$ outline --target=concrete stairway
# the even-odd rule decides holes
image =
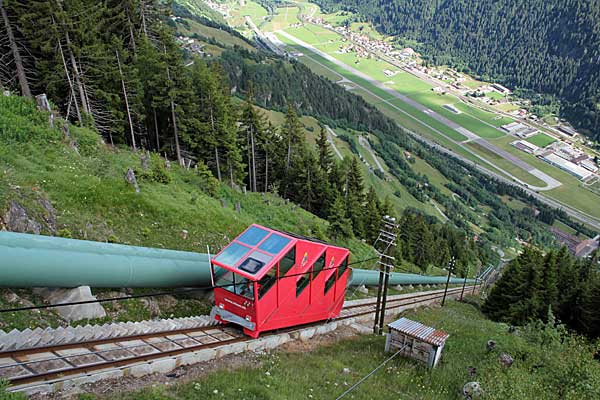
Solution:
[[[0,352],[10,351],[57,345],[70,344],[129,336],[149,334],[175,330],[200,328],[217,324],[211,320],[209,316],[192,317],[133,322],[110,323],[102,325],[91,325],[71,327],[45,328],[47,329],[36,328],[32,330],[28,328],[22,331],[14,329],[8,333],[0,330]]]

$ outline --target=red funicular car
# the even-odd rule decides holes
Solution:
[[[316,240],[278,231],[254,224],[240,235],[211,260],[211,270],[215,284],[214,294],[215,304],[212,314],[217,321],[234,323],[243,327],[246,334],[255,338],[265,331],[309,323],[337,317],[342,309],[347,282],[349,250]]]

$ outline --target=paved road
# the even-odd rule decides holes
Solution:
[[[377,156],[372,149],[368,140],[361,135],[360,137],[359,135],[359,144],[361,144],[370,154],[374,160],[378,169],[383,173],[385,173],[384,169]]]
[[[327,139],[332,148],[339,158],[341,160],[343,160],[343,156],[337,147],[333,138],[335,136],[337,136],[333,130],[327,125],[325,125],[325,127],[327,131]]]
[[[511,162],[517,161],[516,165],[527,172],[536,171],[534,175],[546,183],[546,187],[540,187],[531,185],[527,185],[537,191],[551,190],[561,185],[560,182],[541,171],[536,169],[518,158],[490,143],[486,141],[479,136],[463,127],[406,96],[401,94],[366,74],[338,60],[332,56],[299,39],[284,31],[277,31],[277,33],[312,51],[322,57],[357,76],[389,94],[395,98],[399,99],[435,119],[465,136],[469,140],[477,140],[480,144],[484,145],[487,149]],[[473,155],[509,176],[525,186],[526,183],[506,171],[502,170],[461,143],[449,137],[444,133],[433,128],[417,118],[401,109],[387,100],[381,99],[386,103],[422,124],[427,126]],[[364,87],[360,87],[372,94],[374,93]],[[353,83],[360,86],[357,82]]]
[[[524,187],[524,183],[513,177],[512,180],[491,170],[480,164],[476,163],[457,153],[419,135],[397,124],[402,129],[411,135],[417,140],[422,142],[439,151],[458,159],[484,173],[500,181],[520,188],[535,198],[544,203],[558,209],[562,210],[570,216],[600,231],[600,220],[581,211],[574,209],[568,205],[553,199],[547,197],[537,192],[538,188],[528,187]],[[359,86],[366,92],[393,107],[400,112],[418,121],[436,132],[442,133],[431,127],[407,113],[368,89],[354,82],[355,85]],[[500,169],[487,160],[476,155],[483,163],[488,164],[497,169],[510,176],[513,176],[507,172]],[[341,74],[307,55],[306,56],[323,67],[341,76]],[[280,30],[279,33],[304,46],[298,39]],[[471,151],[460,144],[458,145],[470,152]],[[334,58],[328,55],[327,59]],[[310,50],[310,45],[306,44],[308,47]],[[348,67],[344,63],[343,67]]]

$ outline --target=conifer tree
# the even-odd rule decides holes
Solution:
[[[328,233],[334,240],[352,237],[352,230],[351,221],[346,217],[345,212],[344,201],[341,196],[336,196],[331,208],[329,211],[328,222],[329,222]]]

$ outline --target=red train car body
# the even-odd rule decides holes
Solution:
[[[211,270],[215,287],[214,291],[215,305],[212,312],[213,318],[221,322],[232,323],[242,326],[246,334],[255,338],[259,336],[261,332],[309,323],[337,317],[343,305],[348,276],[349,251],[323,242],[271,229],[254,224],[235,239],[211,260]]]

